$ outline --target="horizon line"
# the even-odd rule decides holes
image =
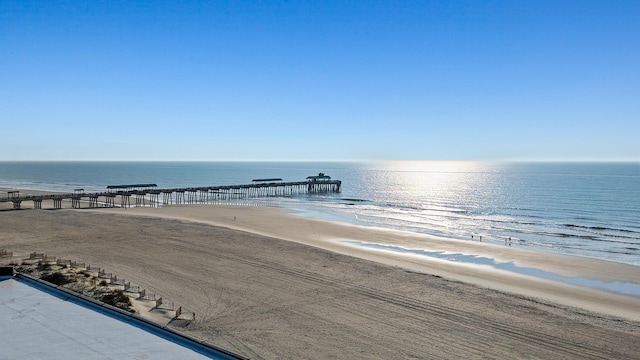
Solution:
[[[387,162],[474,162],[513,163],[517,162],[522,163],[640,163],[640,159],[345,159],[311,159],[307,160],[295,159],[291,160],[277,159],[213,159],[209,160],[197,159],[185,159],[181,160],[169,159],[74,159],[24,159],[16,160],[0,159],[0,162],[266,162],[287,162],[292,163],[299,162],[329,162],[342,163],[357,162],[364,163]]]

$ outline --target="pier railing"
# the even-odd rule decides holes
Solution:
[[[20,195],[18,191],[9,191],[6,197],[0,197],[0,202],[13,202],[13,209],[20,209],[22,201],[33,201],[34,209],[41,209],[43,200],[53,200],[53,208],[58,209],[62,208],[62,202],[71,200],[72,208],[81,208],[81,202],[88,202],[89,208],[102,207],[132,207],[132,202],[137,206],[205,203],[227,200],[266,197],[293,196],[301,194],[324,193],[337,193],[341,191],[341,180],[312,180],[311,181],[256,183],[250,184],[160,189],[154,188],[146,189],[122,190],[86,193],[82,191],[75,191],[74,193],[31,195]]]

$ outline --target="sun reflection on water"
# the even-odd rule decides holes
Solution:
[[[420,208],[425,208],[420,204],[436,205],[433,199],[447,199],[454,200],[453,203],[466,203],[465,199],[472,197],[474,192],[478,191],[482,188],[481,184],[487,180],[487,173],[491,174],[490,167],[486,164],[481,162],[461,161],[394,161],[382,163],[381,168],[387,170],[377,175],[384,177],[383,181],[393,188],[388,189],[401,196],[401,200],[405,205]],[[440,204],[444,206],[453,204]]]
[[[388,161],[373,164],[360,177],[358,192],[367,195],[367,200],[376,205],[372,209],[363,204],[356,213],[357,219],[367,223],[395,228],[407,228],[420,232],[431,232],[435,230],[439,233],[458,238],[470,238],[472,234],[486,236],[478,226],[479,216],[484,216],[483,212],[507,194],[496,190],[496,185],[503,181],[500,176],[501,169],[499,165],[492,163],[465,161]],[[368,189],[368,181],[381,186]]]

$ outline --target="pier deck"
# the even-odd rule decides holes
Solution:
[[[23,201],[33,201],[34,209],[41,209],[43,200],[53,200],[53,208],[58,209],[62,208],[62,202],[70,200],[73,208],[80,208],[81,202],[86,201],[90,208],[101,207],[131,207],[131,197],[133,197],[136,206],[202,203],[234,199],[240,199],[264,197],[291,196],[306,193],[337,193],[341,191],[341,180],[308,180],[295,182],[261,182],[249,184],[161,189],[156,188],[119,190],[117,186],[110,186],[108,190],[103,192],[97,192],[85,193],[83,189],[75,189],[74,193],[31,195],[22,196],[18,191],[8,191],[6,197],[0,197],[0,202],[13,202],[13,209],[20,209]]]

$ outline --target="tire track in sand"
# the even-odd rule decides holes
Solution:
[[[429,336],[434,341],[446,342],[448,348],[452,347],[456,350],[455,354],[469,350],[477,355],[477,351],[484,353],[513,353],[511,349],[496,349],[496,343],[489,340],[497,336],[510,338],[514,343],[544,352],[552,352],[557,355],[579,358],[608,359],[615,355],[604,349],[574,342],[568,339],[564,339],[542,332],[530,329],[526,329],[510,324],[493,321],[482,317],[473,312],[468,312],[436,303],[404,296],[396,293],[355,284],[344,284],[317,274],[298,269],[294,270],[284,267],[279,264],[219,254],[215,256],[264,270],[268,270],[292,277],[338,289],[342,291],[356,293],[365,298],[394,305],[400,309],[407,309],[411,312],[402,311],[404,320],[408,317],[422,323],[427,322],[436,324],[443,327],[451,326],[467,328],[469,335],[463,343],[457,345],[452,343],[452,339],[447,336]],[[371,320],[380,321],[380,319],[361,312],[360,316],[368,316]],[[470,342],[473,337],[486,339],[488,342],[480,341]],[[405,325],[388,323],[389,326],[400,326]],[[354,312],[353,308],[345,308],[346,311]]]

